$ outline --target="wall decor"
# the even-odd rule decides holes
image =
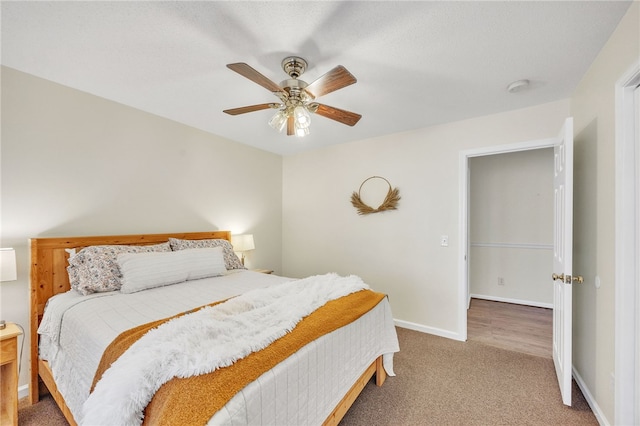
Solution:
[[[352,205],[357,209],[359,215],[363,215],[367,214],[376,213],[388,210],[396,210],[398,201],[401,199],[398,188],[393,188],[388,180],[380,176],[371,176],[363,181],[359,188],[358,192],[353,191],[351,198]],[[383,202],[376,208],[371,207],[362,201],[360,193],[364,184],[371,179],[381,179],[385,181],[389,187],[387,194]]]

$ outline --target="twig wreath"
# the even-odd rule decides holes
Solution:
[[[389,210],[396,210],[398,201],[400,200],[399,190],[392,187],[388,180],[380,176],[371,176],[363,181],[359,188],[358,192],[353,191],[351,198],[351,203],[357,210],[359,215],[369,214]],[[389,189],[383,203],[378,208],[374,208],[364,203],[361,198],[360,193],[364,184],[371,179],[382,179],[389,185]]]

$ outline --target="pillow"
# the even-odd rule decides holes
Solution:
[[[186,249],[172,253],[185,253],[185,255],[190,261],[190,266],[188,280],[192,280],[215,276],[223,275],[227,270],[224,258],[224,252],[223,247],[217,247],[198,249]]]
[[[226,272],[222,247],[193,249],[171,252],[141,253],[127,253],[119,254],[117,258],[118,265],[122,274],[122,285],[120,289],[121,293],[132,293],[156,287],[179,283],[180,282],[214,276],[219,276]]]
[[[97,292],[106,292],[119,290],[121,286],[121,274],[117,262],[117,255],[123,253],[162,252],[168,252],[172,251],[168,242],[163,244],[141,246],[133,245],[116,245],[90,246],[81,250],[75,255],[69,259],[69,265],[67,269],[71,286],[75,290],[84,295],[86,295]]]
[[[169,243],[173,251],[177,251],[187,249],[201,248],[222,247],[223,249],[223,255],[227,270],[240,269],[246,269],[234,252],[233,247],[229,241],[222,239],[185,240],[173,238],[169,238]]]

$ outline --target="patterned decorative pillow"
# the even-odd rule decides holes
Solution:
[[[226,268],[227,270],[238,269],[246,269],[238,257],[233,251],[233,247],[229,241],[222,239],[185,240],[173,238],[169,238],[169,243],[173,251],[188,249],[199,248],[222,247]]]
[[[155,245],[116,245],[90,246],[83,249],[69,259],[68,271],[71,288],[85,295],[97,292],[102,292],[115,291],[120,289],[122,275],[118,266],[117,259],[118,255],[124,253],[167,252],[172,251],[168,242]]]

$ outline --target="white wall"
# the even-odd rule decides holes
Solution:
[[[615,84],[640,58],[640,2],[634,2],[579,84],[571,98],[571,113],[574,118],[575,144],[574,215],[574,274],[584,276],[584,285],[574,286],[574,303],[573,316],[574,332],[573,357],[574,367],[598,405],[596,409],[604,423],[617,424],[614,418],[614,393],[612,382],[615,360],[614,322],[615,314],[615,198]],[[600,277],[601,287],[595,288],[596,277]]]
[[[10,69],[2,67],[1,222],[0,246],[14,246],[17,252],[18,281],[1,283],[0,318],[19,323],[28,331],[29,295],[29,268],[28,239],[33,237],[231,230],[235,233],[250,232],[254,234],[256,250],[247,253],[247,267],[281,270],[282,157],[246,146],[131,108]],[[22,359],[20,387],[28,382],[28,341]]]
[[[470,178],[470,200],[469,229],[471,245],[469,263],[470,293],[475,297],[548,307],[553,305],[553,288],[551,279],[553,260],[553,149],[547,148],[503,154],[481,156],[469,158]],[[502,278],[502,286],[498,282],[498,277]]]
[[[283,158],[283,270],[286,275],[298,277],[331,271],[360,275],[375,289],[389,294],[394,316],[411,327],[454,338],[459,337],[461,325],[458,321],[458,261],[462,251],[459,245],[459,153],[464,150],[555,137],[569,113],[568,99],[530,108],[466,120],[327,148]],[[383,176],[399,189],[401,197],[397,210],[363,216],[359,216],[350,203],[351,192],[357,191],[362,181],[373,175]],[[449,235],[449,247],[440,247],[440,235]]]

